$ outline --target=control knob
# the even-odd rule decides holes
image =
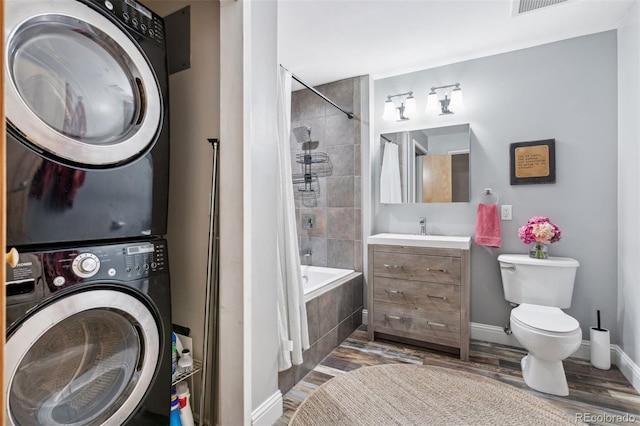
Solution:
[[[100,267],[100,263],[99,258],[95,255],[91,253],[82,253],[75,258],[72,263],[72,268],[74,273],[78,276],[82,278],[88,278],[94,276],[98,272]]]

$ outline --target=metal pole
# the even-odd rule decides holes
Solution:
[[[211,191],[210,206],[209,240],[208,245],[207,273],[205,303],[204,334],[202,369],[198,425],[204,425],[203,421],[204,417],[207,377],[209,366],[209,354],[212,299],[215,295],[215,303],[217,303],[217,272],[214,278],[212,269],[217,258],[217,241],[215,229],[216,225],[215,221],[217,193],[216,189],[217,181],[218,146],[219,142],[217,139],[207,139],[213,145],[213,161]],[[211,344],[214,348],[213,355],[215,358],[217,350],[217,344],[214,340]],[[217,333],[215,333],[217,325],[216,321],[213,338],[217,340]],[[212,385],[212,389],[215,389],[215,379]],[[215,311],[213,315],[218,315]]]
[[[300,78],[293,74],[291,74],[292,78],[319,96],[339,110],[346,114],[349,119],[353,119],[354,115],[353,112],[349,112],[342,108],[333,101],[323,94],[317,90],[300,79]]]

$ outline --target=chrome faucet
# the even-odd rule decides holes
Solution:
[[[426,217],[421,217],[419,218],[420,230],[420,234],[423,235],[427,235],[426,228]]]

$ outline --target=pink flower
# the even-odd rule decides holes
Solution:
[[[518,233],[519,238],[526,244],[530,244],[536,242],[547,244],[553,243],[559,241],[561,237],[561,232],[557,225],[551,222],[549,218],[536,216],[530,219],[525,226],[519,228]]]

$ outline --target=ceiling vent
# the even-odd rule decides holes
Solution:
[[[567,2],[570,0],[513,0],[513,16],[517,16],[517,15],[543,8]]]

